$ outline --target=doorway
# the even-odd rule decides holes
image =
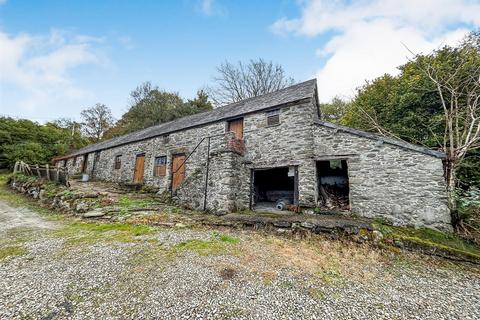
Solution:
[[[174,191],[182,184],[185,179],[185,155],[183,154],[176,154],[178,155],[173,155],[172,162],[172,191]]]
[[[140,154],[136,156],[136,158],[134,172],[134,183],[143,183],[144,177],[144,170],[145,154]]]
[[[317,161],[318,185],[318,206],[323,210],[337,210],[344,211],[350,209],[349,198],[349,181],[347,160],[337,160]]]
[[[252,209],[259,211],[275,212],[293,209],[298,205],[298,167],[294,166],[289,167],[281,167],[266,169],[254,169],[252,175],[252,189],[251,193]]]
[[[87,166],[88,162],[88,154],[85,154],[83,157],[83,159],[81,167],[81,173],[86,173]]]

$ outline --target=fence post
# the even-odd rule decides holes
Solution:
[[[35,168],[36,168],[37,175],[40,179],[41,177],[41,175],[38,164],[36,164]]]
[[[46,172],[47,178],[50,182],[51,180],[50,175],[49,166],[47,163],[45,166],[46,168]]]

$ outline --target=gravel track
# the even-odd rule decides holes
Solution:
[[[68,245],[63,238],[53,237],[50,230],[39,228],[43,226],[51,227],[54,222],[46,222],[36,214],[28,211],[28,219],[22,217],[27,211],[9,207],[4,203],[0,203],[0,237],[14,237],[12,226],[34,228],[33,236],[21,244],[28,250],[25,254],[0,260],[0,319],[213,319],[480,319],[480,279],[477,273],[458,269],[448,269],[406,264],[395,265],[392,269],[380,270],[379,278],[368,281],[345,280],[340,283],[329,283],[314,277],[286,269],[274,270],[278,275],[269,282],[242,265],[243,261],[234,255],[199,255],[190,251],[182,251],[172,258],[150,240],[155,239],[167,248],[191,239],[208,240],[212,235],[211,231],[183,230],[161,230],[136,243],[112,242],[78,246]]]

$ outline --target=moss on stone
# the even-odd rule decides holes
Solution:
[[[395,241],[400,241],[409,243],[414,246],[416,245],[421,247],[430,248],[433,250],[437,249],[453,255],[471,258],[480,261],[480,248],[472,244],[467,243],[453,233],[442,232],[434,229],[426,228],[400,227],[396,227],[376,222],[372,226],[382,233],[387,239],[391,239]]]

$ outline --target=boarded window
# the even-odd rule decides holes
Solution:
[[[161,157],[156,157],[154,163],[154,176],[165,176],[166,174],[166,167],[167,157],[165,156],[159,156]]]
[[[121,155],[117,155],[115,158],[115,163],[114,168],[116,169],[120,169],[121,167]]]
[[[279,116],[280,114],[279,109],[275,109],[277,110],[272,110],[267,112],[266,114],[267,118],[267,126],[271,126],[276,125],[280,123],[280,119]]]

